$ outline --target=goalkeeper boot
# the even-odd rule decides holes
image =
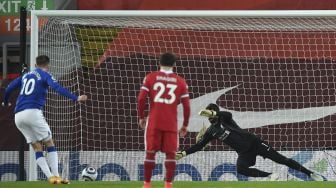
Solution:
[[[171,182],[165,182],[165,187],[163,188],[173,188],[173,183]]]
[[[143,188],[152,188],[151,183],[152,182],[144,182]]]
[[[61,181],[58,176],[50,176],[48,179],[49,183],[52,184],[60,184],[61,182]]]
[[[324,181],[324,180],[323,176],[320,175],[316,173],[311,173],[310,178],[314,181]]]

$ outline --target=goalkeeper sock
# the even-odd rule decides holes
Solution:
[[[165,167],[166,169],[166,182],[170,182],[169,183],[173,181],[176,165],[175,154],[174,152],[173,152],[169,153],[166,153]]]
[[[52,146],[47,148],[48,153],[47,157],[49,165],[51,169],[52,174],[55,176],[59,176],[58,167],[58,156],[57,151],[55,147],[56,146]]]
[[[146,158],[144,162],[144,178],[145,182],[151,182],[152,173],[154,168],[155,168],[155,153],[153,153],[147,152],[146,154]]]
[[[287,159],[286,161],[285,159],[285,164],[289,167],[291,168],[302,172],[309,176],[310,176],[313,172],[304,167],[296,161],[292,159]]]
[[[47,177],[48,178],[52,176],[51,172],[50,171],[49,167],[45,158],[43,155],[43,152],[41,151],[39,151],[35,153],[37,165],[40,167],[43,172]]]

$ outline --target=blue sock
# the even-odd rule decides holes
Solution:
[[[39,157],[43,157],[43,152],[41,151],[37,151],[39,152],[35,152],[35,155],[36,159],[41,158]]]
[[[50,146],[52,147],[47,147],[47,152],[56,152],[57,151],[55,146]]]
[[[43,155],[43,152],[41,151],[37,151],[39,152],[35,152],[36,160],[37,164],[41,169],[43,172],[48,178],[52,176],[51,172],[50,171],[49,167],[45,158]]]

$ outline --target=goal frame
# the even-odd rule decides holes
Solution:
[[[31,10],[31,33],[30,42],[31,46],[30,51],[30,69],[33,69],[35,66],[35,59],[38,55],[38,43],[39,17],[49,16],[56,17],[66,16],[77,17],[146,17],[229,17],[260,18],[283,18],[294,17],[298,18],[303,17],[336,17],[336,10],[288,10],[282,10],[278,11],[270,10],[259,10],[237,11],[213,11],[209,10],[205,11],[167,10],[133,10],[129,11],[117,10],[108,11],[94,10]],[[35,158],[35,154],[31,146],[29,151],[29,155],[28,174],[28,181],[37,181],[37,166]]]

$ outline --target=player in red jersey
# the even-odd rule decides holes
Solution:
[[[183,113],[184,119],[183,124],[179,132],[182,137],[187,134],[187,129],[190,113],[190,104],[188,91],[188,87],[185,80],[173,72],[176,59],[174,55],[170,53],[165,53],[161,55],[160,62],[160,71],[153,72],[147,75],[144,80],[138,98],[138,104],[139,126],[145,130],[145,145],[146,155],[144,163],[144,180],[145,180],[143,188],[151,188],[151,180],[152,172],[155,166],[155,155],[158,150],[166,154],[165,166],[166,170],[166,177],[165,188],[172,188],[172,183],[176,165],[175,154],[178,149],[178,136],[177,113],[177,105],[181,102],[183,106]],[[145,105],[147,96],[149,97],[150,107],[148,118],[146,121],[145,116]]]

